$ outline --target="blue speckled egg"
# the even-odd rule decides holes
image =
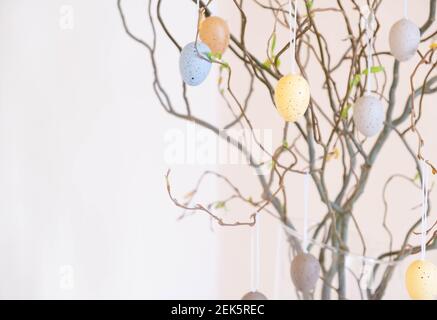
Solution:
[[[194,86],[200,85],[204,81],[208,75],[211,68],[211,63],[207,55],[210,51],[209,47],[203,43],[199,41],[197,43],[193,42],[188,44],[182,49],[179,62],[180,68],[180,72],[183,80],[187,85]]]

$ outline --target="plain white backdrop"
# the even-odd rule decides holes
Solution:
[[[185,122],[173,120],[158,105],[152,90],[152,74],[146,51],[127,37],[123,30],[115,1],[1,0],[0,5],[0,293],[0,298],[207,298],[216,297],[216,236],[210,232],[208,219],[187,219],[178,223],[179,212],[166,195],[164,176],[168,167],[164,160],[166,131],[176,128],[185,129]],[[147,0],[123,1],[130,26],[140,36],[150,39],[145,13]],[[180,14],[194,17],[178,27],[179,33],[189,41],[193,37],[195,9],[174,1],[175,10],[165,13],[177,21]],[[196,166],[182,166],[174,172],[181,193],[194,184]],[[173,59],[164,73],[168,87],[181,87],[177,69],[177,59]],[[212,84],[192,94],[199,101],[211,98]],[[167,42],[160,49],[162,59],[174,57],[177,51]],[[207,114],[215,110],[210,102]],[[214,194],[214,184],[208,190]]]

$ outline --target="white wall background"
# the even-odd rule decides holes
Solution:
[[[209,221],[201,218],[176,221],[181,212],[171,204],[166,194],[164,178],[168,165],[164,163],[165,135],[170,129],[186,130],[183,122],[174,120],[161,110],[153,94],[151,69],[145,51],[126,36],[122,28],[115,1],[63,0],[1,0],[0,5],[0,293],[0,298],[203,298],[215,297],[216,277],[215,235],[209,231]],[[130,26],[138,34],[150,39],[145,17],[146,1],[124,1]],[[164,73],[166,84],[180,87],[174,48],[165,42],[160,49],[162,59],[168,59],[168,69]],[[180,194],[193,184],[198,169],[193,166],[175,167],[174,177]],[[194,15],[195,11],[179,2],[173,4],[177,10],[165,12],[176,22],[181,15]],[[178,36],[192,37],[194,20],[178,26]],[[211,90],[204,88],[193,93],[195,100],[210,99]],[[74,10],[74,28],[64,29],[69,8]],[[213,115],[213,103],[204,112]],[[70,280],[74,280],[74,289],[70,285]]]

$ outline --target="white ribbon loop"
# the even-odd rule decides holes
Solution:
[[[296,0],[294,0],[294,17],[292,13],[293,9],[292,0],[290,0],[289,3],[289,16],[290,38],[290,44],[291,66],[291,72],[292,74],[296,74],[296,41],[297,21],[297,5]]]
[[[260,270],[259,247],[259,231],[260,217],[257,213],[256,222],[252,228],[251,233],[251,259],[252,257],[251,266],[252,270],[251,271],[251,292],[257,292],[259,288],[259,276]]]
[[[429,173],[429,169],[426,163],[422,159],[421,163],[422,181],[422,188],[421,192],[422,196],[422,200],[421,223],[421,260],[425,260],[426,256],[427,222],[428,200],[428,187]]]
[[[368,66],[367,72],[366,93],[366,94],[370,94],[371,92],[372,87],[371,78],[371,73],[373,65],[372,57],[373,51],[373,33],[374,15],[372,11],[370,11],[368,16],[366,20],[366,30],[367,52],[367,68]]]
[[[309,201],[309,182],[310,174],[307,172],[304,177],[304,216],[303,245],[302,243],[304,253],[307,253],[308,243],[308,221]]]
[[[404,18],[407,19],[408,19],[408,0],[404,0],[404,9],[403,7],[404,11]]]

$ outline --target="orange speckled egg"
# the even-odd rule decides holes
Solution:
[[[230,33],[228,25],[226,21],[219,17],[215,16],[211,16],[203,20],[200,25],[199,32],[200,39],[210,48],[213,54],[223,54],[227,48],[229,44],[230,37]]]

